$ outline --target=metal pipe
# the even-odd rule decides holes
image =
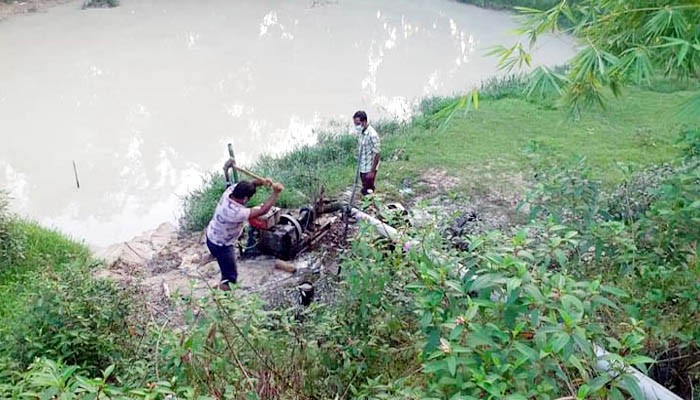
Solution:
[[[606,359],[611,353],[599,346],[594,344],[594,351],[597,357],[596,366],[599,370],[613,374],[621,369],[625,372],[631,374],[637,382],[646,400],[683,400],[678,396],[660,384],[638,370],[630,366],[625,367],[616,364]]]
[[[399,238],[398,231],[394,228],[378,219],[355,208],[350,209],[351,216],[359,220],[363,220],[374,226],[378,233],[382,236],[391,240],[396,240]]]

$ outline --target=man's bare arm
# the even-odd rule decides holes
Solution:
[[[272,180],[268,178],[266,178],[261,180],[259,179],[255,179],[251,182],[257,187],[264,186],[272,186],[273,184]]]
[[[371,172],[376,173],[380,159],[380,155],[379,153],[375,153],[373,158],[372,169],[371,167]]]
[[[275,204],[279,197],[280,192],[285,188],[281,184],[277,183],[272,185],[273,191],[265,202],[262,206],[251,209],[249,218],[256,218],[260,216],[265,215]]]

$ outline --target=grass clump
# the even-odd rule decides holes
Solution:
[[[31,222],[20,220],[10,214],[6,208],[7,196],[0,194],[0,248],[3,254],[0,260],[0,351],[0,364],[7,372],[27,369],[38,357],[48,357],[81,367],[87,372],[96,373],[110,365],[120,363],[133,354],[133,344],[125,321],[133,303],[128,297],[128,292],[117,289],[112,282],[91,277],[94,266],[89,251],[84,245],[77,243],[58,232],[45,229]],[[0,381],[4,379],[14,380],[13,376],[1,376]]]

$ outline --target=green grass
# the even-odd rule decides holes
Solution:
[[[5,234],[0,242],[7,257],[0,260],[0,385],[13,380],[5,371],[24,370],[38,357],[62,360],[94,375],[114,363],[119,368],[130,365],[139,343],[130,333],[126,324],[128,316],[135,316],[140,312],[139,299],[131,288],[120,289],[111,281],[93,278],[92,273],[96,264],[85,246],[58,232],[41,227],[32,222],[15,219],[5,213],[2,218],[10,223],[3,226]],[[136,318],[133,323],[146,330],[147,326]],[[8,238],[15,239],[8,251]]]
[[[11,224],[10,231],[13,236],[22,236],[22,249],[20,257],[14,257],[11,263],[6,259],[0,260],[0,313],[0,326],[5,326],[4,318],[13,312],[26,293],[25,289],[32,279],[43,272],[59,272],[67,266],[75,263],[80,264],[88,264],[90,257],[89,250],[83,245],[72,240],[59,232],[41,227],[33,222],[13,220]]]
[[[472,111],[466,115],[458,114],[443,132],[417,126],[409,129],[405,137],[390,139],[389,147],[400,147],[410,156],[410,160],[385,164],[386,172],[393,175],[415,175],[428,168],[443,168],[458,177],[479,180],[479,174],[488,171],[499,173],[512,173],[526,170],[529,162],[524,149],[534,142],[548,148],[561,159],[584,155],[600,179],[609,184],[616,183],[623,175],[617,166],[618,162],[642,167],[671,160],[676,153],[675,144],[682,124],[700,124],[700,116],[692,120],[682,121],[675,115],[681,104],[692,96],[693,92],[662,93],[633,89],[623,98],[611,101],[606,111],[585,113],[580,121],[569,121],[561,110],[545,108],[519,98],[505,98],[495,101],[483,101],[478,111]]]

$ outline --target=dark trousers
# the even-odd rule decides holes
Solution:
[[[237,281],[237,269],[234,246],[220,246],[213,243],[207,238],[206,244],[210,252],[216,259],[220,268],[221,274],[221,282],[226,283],[235,284]]]
[[[362,194],[366,195],[370,189],[373,191],[375,190],[375,185],[376,173],[372,174],[373,173],[360,173],[360,177],[362,182]]]

